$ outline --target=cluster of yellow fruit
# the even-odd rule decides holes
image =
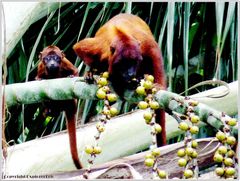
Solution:
[[[144,100],[138,103],[138,107],[143,110],[144,110],[148,108],[150,109],[145,111],[143,115],[146,124],[150,125],[152,128],[151,135],[152,133],[152,144],[150,147],[150,153],[146,154],[144,163],[147,167],[151,167],[153,171],[153,179],[157,173],[157,177],[164,179],[167,178],[167,173],[163,170],[158,169],[157,166],[157,160],[160,155],[160,150],[157,146],[156,141],[156,134],[161,133],[162,129],[162,127],[158,124],[153,119],[155,115],[154,111],[160,107],[158,102],[154,100],[153,96],[157,91],[157,90],[154,86],[154,77],[151,75],[145,75],[144,79],[142,80],[141,81],[141,85],[137,87],[136,92],[139,96],[144,96]]]
[[[109,73],[108,72],[104,72],[97,81],[97,82],[99,89],[97,91],[96,96],[101,100],[105,100],[105,104],[104,108],[102,112],[102,114],[106,115],[108,119],[109,118],[115,116],[118,114],[118,110],[114,107],[109,106],[109,103],[114,103],[117,99],[117,95],[113,93],[112,94],[108,85],[108,81],[107,78],[109,77]]]
[[[184,148],[179,149],[177,153],[178,157],[180,157],[178,161],[178,165],[181,167],[183,167],[187,168],[187,164],[191,165],[190,164],[190,163],[193,164],[193,160],[197,158],[198,154],[196,150],[198,144],[196,140],[192,140],[191,143],[191,145]],[[194,173],[192,169],[189,169],[193,166],[196,167],[196,165],[192,165],[191,167],[188,167],[188,169],[185,169],[183,174],[185,178],[192,178],[194,175]]]
[[[183,121],[180,123],[179,124],[179,128],[184,131],[188,131],[192,134],[197,134],[199,131],[199,127],[196,125],[199,121],[199,117],[196,115],[192,114],[190,117],[190,120],[192,124],[193,125],[189,125],[187,122]]]
[[[102,150],[100,146],[94,146],[89,145],[85,146],[85,152],[88,154],[94,155],[99,154],[103,151]]]
[[[155,135],[161,132],[162,130],[161,126],[153,121],[153,117],[155,116],[154,111],[157,109],[159,109],[159,104],[158,102],[154,100],[153,96],[156,92],[156,88],[155,88],[153,83],[154,81],[154,77],[151,75],[146,75],[144,79],[144,80],[141,81],[141,85],[137,87],[136,91],[138,95],[142,95],[145,96],[145,100],[138,103],[138,107],[143,110],[149,108],[151,109],[147,111],[146,111],[143,116],[146,123],[147,124],[152,126],[153,130],[152,129],[152,134]]]
[[[236,165],[235,158],[236,154],[232,148],[236,143],[237,142],[235,137],[230,135],[230,127],[232,127],[236,125],[237,123],[236,119],[232,118],[228,118],[225,122],[223,119],[225,127],[223,128],[224,132],[220,131],[217,132],[216,137],[222,145],[218,147],[218,148],[214,155],[213,160],[220,165],[220,166],[215,169],[215,173],[222,178],[234,178],[234,176],[236,172],[235,163]]]
[[[137,87],[136,91],[138,95],[142,95],[146,96],[148,94],[155,94],[157,90],[154,86],[154,77],[151,75],[145,75],[144,81],[143,79],[140,84],[141,84],[141,85]]]
[[[89,166],[93,164],[95,157],[102,152],[102,148],[98,145],[98,141],[100,137],[100,136],[105,130],[105,126],[107,122],[110,118],[115,116],[118,114],[118,110],[114,107],[110,106],[110,103],[115,103],[113,102],[117,101],[117,95],[113,93],[112,94],[108,85],[108,81],[109,73],[107,72],[103,72],[97,81],[98,89],[96,93],[97,98],[104,101],[104,105],[103,109],[101,113],[104,116],[102,117],[101,117],[99,122],[96,124],[97,134],[94,138],[95,138],[95,145],[86,145],[85,147],[85,151],[86,153],[91,155],[92,158],[88,160]]]
[[[108,102],[104,108],[102,113],[108,117],[112,117],[118,114],[118,110],[114,107],[110,107],[109,104],[109,102],[112,103],[116,101],[117,99],[117,95],[115,94],[110,92],[110,89],[108,85],[108,82],[107,78],[109,77],[109,73],[108,72],[104,72],[101,76],[97,81],[97,82],[99,89],[97,91],[96,95],[98,99],[108,101]]]
[[[150,151],[151,152],[145,155],[145,159],[144,164],[148,167],[153,167],[153,171],[155,171],[157,173],[158,177],[162,179],[166,179],[167,177],[167,173],[163,170],[159,170],[161,169],[156,168],[155,164],[156,164],[158,157],[159,159],[160,153],[160,149],[158,148],[154,148]]]
[[[179,123],[179,128],[183,131],[185,131],[185,148],[182,148],[177,151],[178,158],[179,156],[178,164],[180,167],[184,167],[185,169],[183,173],[183,177],[187,179],[192,178],[196,175],[194,170],[197,168],[197,162],[196,160],[198,156],[198,154],[196,150],[198,146],[198,142],[194,139],[193,135],[197,134],[199,131],[199,127],[196,125],[198,124],[200,120],[199,116],[195,115],[193,107],[197,106],[198,102],[193,100],[189,100],[188,103],[188,109],[187,114],[186,112],[188,122],[184,120],[181,120],[183,121]]]

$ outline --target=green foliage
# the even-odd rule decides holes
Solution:
[[[54,44],[60,47],[65,53],[68,59],[78,67],[81,77],[87,68],[79,58],[77,57],[72,49],[73,44],[84,38],[93,36],[100,26],[101,26],[116,14],[127,12],[137,15],[147,22],[162,50],[169,89],[178,94],[187,88],[203,80],[212,79],[215,75],[217,67],[219,67],[218,78],[227,82],[231,82],[237,79],[237,40],[238,34],[237,25],[237,8],[236,3],[225,3],[217,4],[213,2],[208,3],[200,2],[189,2],[187,3],[177,2],[173,4],[164,2],[71,2],[33,24],[30,27],[19,42],[8,58],[8,70],[7,83],[10,84],[14,83],[34,80],[36,73],[38,61],[38,54],[45,46]],[[29,140],[56,132],[66,128],[62,114],[58,117],[42,119],[42,114],[44,110],[41,104],[30,105],[24,106],[24,113],[21,107],[14,107],[9,110],[6,131],[7,140],[14,140],[19,143],[26,140]],[[78,122],[84,123],[88,122],[90,118],[98,113],[101,109],[102,103],[97,101],[79,100],[78,107]],[[121,113],[135,109],[135,106],[125,102],[118,102],[121,107]],[[194,91],[189,91],[189,95],[195,93]],[[203,90],[210,87],[203,87],[199,90]],[[221,53],[217,54],[217,50]]]

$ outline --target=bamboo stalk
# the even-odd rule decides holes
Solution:
[[[172,91],[173,82],[172,81],[172,73],[171,75],[172,70],[173,56],[172,58],[173,51],[173,47],[174,23],[175,4],[175,2],[168,2],[168,16],[167,33],[167,54],[168,64],[169,80],[169,90]]]
[[[189,30],[190,14],[190,9],[191,5],[190,2],[186,2],[184,6],[184,22],[183,39],[183,51],[184,67],[184,76],[185,90],[187,90],[189,88],[188,85],[188,77],[189,77],[188,73],[189,67],[188,68],[189,60],[188,54],[189,50]],[[188,91],[186,91],[185,94],[186,95],[188,95]]]
[[[65,171],[76,170],[71,159],[67,133],[64,131],[53,135],[16,145],[8,148],[7,167],[7,174],[11,175],[18,174],[38,174],[51,173],[61,171]],[[103,133],[99,143],[103,150],[103,153],[96,158],[95,164],[102,163],[124,156],[132,154],[147,148],[151,142],[150,127],[146,125],[143,116],[144,111],[137,111],[122,115],[112,119],[107,123],[105,132]],[[87,160],[88,156],[83,152],[85,145],[89,144],[91,145],[94,141],[94,136],[97,131],[95,127],[95,123],[88,124],[77,129],[77,136],[78,152],[83,165],[87,165]],[[167,126],[168,138],[175,136],[177,131],[178,133],[177,123],[172,117],[171,121],[167,121]],[[172,136],[170,132],[173,132]]]
[[[23,83],[10,84],[5,86],[6,96],[6,103],[8,107],[21,104],[28,104],[40,102],[51,99],[54,100],[63,100],[75,98],[86,99],[96,99],[95,94],[98,86],[92,84],[88,84],[84,82],[82,77],[75,77],[73,78],[62,78],[50,80],[33,81],[29,82]],[[237,114],[237,100],[238,84],[238,80],[229,84],[230,91],[228,95],[218,98],[211,98],[207,97],[208,95],[219,94],[224,91],[225,87],[222,86],[206,91],[193,95],[191,97],[211,107],[220,111],[223,111],[230,115],[234,115]],[[127,94],[127,97],[124,97],[129,101],[135,102],[139,100],[131,94],[135,92],[126,92],[125,95]],[[173,95],[178,96],[177,94],[169,93]]]
[[[9,147],[8,149],[7,168],[7,174],[38,174],[51,173],[59,171],[69,171],[75,169],[70,156],[68,141],[68,136],[66,132],[62,132],[40,139],[38,139],[21,144]],[[129,155],[148,148],[151,143],[150,127],[145,124],[143,117],[143,111],[135,111],[117,117],[110,120],[107,124],[106,129],[100,140],[100,145],[103,149],[103,153],[97,158],[95,164],[102,163],[124,156]],[[90,85],[80,82],[72,81],[75,79],[65,78],[65,79],[53,80],[46,80],[46,82],[40,83],[40,88],[48,81],[47,86],[52,86],[50,85],[56,83],[60,86],[64,80],[65,82],[65,89],[61,90],[61,86],[58,91],[66,91],[66,83],[70,88],[69,84],[75,84],[74,92],[73,96],[80,95],[90,98],[95,96],[95,90],[96,86]],[[83,151],[84,145],[93,143],[96,130],[95,123],[80,127],[77,131],[79,154],[85,166],[87,157]],[[235,105],[237,94],[237,82],[229,84],[230,90],[229,95],[219,99],[215,99],[214,105],[223,105],[223,101],[227,104],[231,104],[233,111],[231,113],[237,112],[237,104]],[[167,134],[168,139],[172,138],[182,133],[178,128],[178,124],[177,121],[167,114],[166,122]],[[28,84],[33,84],[38,83],[43,81],[36,81],[32,82],[28,82]],[[225,100],[232,98],[232,102]],[[24,88],[26,83],[23,83],[22,87]],[[200,93],[199,95],[204,95],[204,93]],[[227,107],[222,107],[221,109],[225,109]],[[33,90],[37,87],[33,86]],[[216,93],[216,89],[212,90]],[[13,85],[7,85],[13,87]],[[223,89],[221,87],[217,89]],[[30,94],[24,94],[27,96]]]

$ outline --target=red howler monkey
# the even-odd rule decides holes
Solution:
[[[112,83],[113,87],[118,94],[122,96],[125,89],[131,89],[136,88],[137,84],[132,86],[133,82],[131,81],[134,77],[139,80],[144,77],[144,74],[149,74],[153,75],[155,79],[155,83],[157,83],[164,89],[166,88],[165,73],[164,74],[163,59],[160,50],[147,24],[137,16],[129,14],[119,14],[111,19],[98,30],[93,38],[87,38],[82,40],[74,45],[73,48],[77,55],[92,69],[98,69],[99,72],[108,71],[110,76],[109,78]],[[157,135],[157,140],[158,146],[165,145],[166,143],[165,114],[163,110],[157,110],[157,117],[156,121],[162,126],[162,133]]]
[[[40,62],[38,66],[38,72],[36,78],[38,80],[44,79],[48,79],[61,78],[71,76],[78,76],[78,69],[67,59],[66,58],[63,52],[56,46],[51,45],[43,49],[43,50],[39,55]],[[72,158],[75,165],[78,169],[81,169],[82,167],[78,157],[76,138],[76,133],[75,118],[77,107],[76,101],[74,98],[73,100],[69,100],[53,101],[45,102],[44,105],[45,105],[47,110],[47,114],[53,115],[53,116],[57,114],[61,111],[65,111],[65,113],[67,120],[67,126],[69,137],[70,146]]]

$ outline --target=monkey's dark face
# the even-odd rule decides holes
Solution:
[[[43,57],[42,59],[46,67],[46,69],[49,75],[56,75],[59,71],[60,66],[61,62],[61,57],[55,54],[50,54],[48,55]]]
[[[139,65],[140,62],[136,60],[128,59],[121,59],[120,61],[114,62],[112,67],[113,73],[113,75],[117,76],[125,84],[131,84],[131,83],[135,77],[136,79],[137,72]]]
[[[111,64],[110,79],[113,85],[113,87],[118,94],[122,94],[125,89],[134,89],[137,87],[138,83],[138,76],[137,78],[139,67],[141,66],[142,58],[141,52],[138,44],[131,44],[131,46],[121,46],[121,44],[118,44],[115,48],[111,50],[113,55]]]

